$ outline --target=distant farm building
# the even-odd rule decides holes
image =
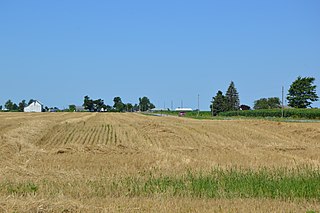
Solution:
[[[166,108],[155,108],[148,110],[151,112],[164,111],[170,111]]]
[[[81,112],[88,111],[82,106],[76,106],[75,109],[76,112]]]
[[[175,111],[178,112],[191,112],[194,110],[191,108],[176,108]]]
[[[42,104],[38,101],[33,101],[31,104],[24,108],[24,112],[42,112],[43,110],[43,104]]]

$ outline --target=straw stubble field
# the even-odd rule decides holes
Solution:
[[[198,120],[170,117],[156,117],[130,113],[43,113],[39,114],[9,113],[0,113],[0,212],[153,212],[165,212],[260,211],[304,211],[320,209],[319,198],[320,191],[319,187],[320,143],[320,123],[283,123],[254,120],[220,121]]]

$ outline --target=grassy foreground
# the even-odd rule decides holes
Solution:
[[[161,195],[167,197],[219,198],[261,198],[291,200],[297,199],[314,200],[320,201],[320,171],[317,169],[306,168],[286,169],[284,168],[271,170],[265,168],[255,171],[247,169],[239,169],[235,168],[225,169],[216,168],[209,172],[195,172],[189,171],[183,175],[173,176],[155,175],[151,173],[147,173],[135,176],[113,178],[107,177],[99,177],[93,180],[75,180],[71,182],[55,182],[48,180],[44,180],[16,182],[7,180],[0,183],[0,194],[7,196],[30,196],[55,197],[63,194],[76,199],[83,196],[90,197],[118,197],[122,196],[135,197],[148,197],[157,195]]]

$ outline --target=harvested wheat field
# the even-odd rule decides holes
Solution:
[[[0,113],[0,212],[271,212],[303,212],[320,210],[320,123],[291,123],[254,120],[220,121],[200,120],[170,117],[157,117],[131,113],[41,113],[37,114],[15,113]]]

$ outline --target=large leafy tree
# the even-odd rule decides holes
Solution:
[[[226,100],[227,108],[228,111],[232,111],[239,110],[240,103],[239,96],[239,95],[233,81],[232,80],[229,86],[225,96]]]
[[[76,105],[72,104],[70,106],[69,104],[69,108],[68,111],[71,112],[75,112],[76,110]]]
[[[14,103],[9,99],[5,104],[5,108],[10,111],[12,111],[14,107]]]
[[[18,110],[21,112],[23,112],[25,107],[27,106],[26,101],[27,100],[22,100],[18,105]]]
[[[130,103],[126,103],[128,104],[125,104],[126,111],[128,112],[132,112],[133,110],[133,105]]]
[[[280,99],[277,97],[273,97],[269,98],[262,98],[258,100],[257,99],[254,103],[254,109],[258,110],[259,109],[271,109],[280,108],[281,102],[280,104]]]
[[[100,99],[94,100],[90,99],[90,97],[89,96],[85,96],[84,99],[83,107],[88,110],[92,112],[101,111],[102,107],[104,110],[108,107],[104,104],[104,100]]]
[[[302,78],[300,75],[291,85],[289,89],[287,97],[289,107],[290,106],[296,108],[305,108],[309,107],[313,103],[311,102],[317,101],[319,97],[316,93],[316,85],[313,84],[315,80],[315,78],[311,77],[306,77]]]
[[[123,112],[125,109],[125,105],[122,101],[120,97],[115,97],[113,101],[114,101],[114,105],[113,106],[115,110],[119,112]]]
[[[213,100],[211,105],[210,106],[212,112],[214,116],[218,115],[220,112],[224,112],[227,111],[228,108],[227,101],[226,97],[223,95],[222,91],[218,91],[215,97],[213,97]]]
[[[104,104],[104,100],[100,99],[95,100],[93,101],[94,107],[94,111],[101,111],[102,108],[104,110],[108,107]]]
[[[140,111],[147,111],[147,110],[155,108],[155,105],[151,103],[148,97],[141,97],[143,98],[139,98],[139,105]]]
[[[85,96],[84,99],[83,107],[88,110],[90,111],[94,111],[94,104],[92,98],[91,100],[89,96]]]

